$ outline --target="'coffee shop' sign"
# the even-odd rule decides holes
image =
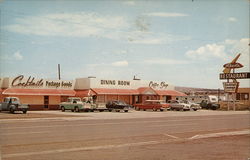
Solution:
[[[150,81],[149,83],[149,87],[156,89],[156,88],[165,89],[168,87],[168,84],[164,82],[159,82],[161,83],[157,82]]]

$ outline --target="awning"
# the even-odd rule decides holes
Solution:
[[[114,89],[98,88],[93,88],[92,90],[96,93],[100,95],[100,94],[113,95],[138,95],[139,93],[137,89]]]
[[[142,88],[138,88],[138,92],[143,95],[145,94],[146,95],[150,95],[148,94],[155,95],[161,95],[161,96],[165,95],[168,96],[166,95],[171,96],[185,96],[187,95],[183,93],[175,90],[156,90],[150,87],[140,87]]]
[[[187,95],[183,93],[178,91],[172,90],[154,90],[158,95],[162,95],[177,96],[185,96]]]
[[[141,87],[137,89],[139,93],[139,94],[146,95],[157,95],[157,94],[154,89],[153,89],[149,87]]]
[[[75,90],[76,94],[75,96],[78,97],[84,97],[96,95],[96,93],[89,89],[85,90]]]
[[[7,95],[46,95],[50,96],[48,95],[59,96],[75,96],[75,94],[76,94],[74,90],[55,89],[21,89],[9,88],[5,90],[4,90],[2,94]]]

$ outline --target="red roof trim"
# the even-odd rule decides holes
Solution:
[[[96,93],[90,89],[86,89],[88,90],[75,90],[76,94],[75,96],[78,97],[84,97],[96,95]]]
[[[185,96],[187,95],[183,93],[175,90],[155,90],[155,91],[158,95],[162,95],[177,96]]]
[[[62,96],[75,96],[75,94],[76,94],[74,90],[70,90],[56,89],[21,89],[9,88],[5,90],[4,90],[2,94],[7,95],[52,95],[57,96],[55,95]]]
[[[98,94],[115,95],[113,94],[117,95],[137,95],[139,94],[138,90],[134,89],[115,89],[99,88],[92,88],[92,90],[97,94]]]

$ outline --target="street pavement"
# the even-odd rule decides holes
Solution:
[[[95,113],[77,113],[54,111],[39,111],[29,112],[30,119],[27,115],[19,114],[11,115],[7,113],[0,113],[0,117],[9,116],[5,119],[1,117],[0,122],[0,132],[1,156],[2,160],[73,160],[77,159],[90,160],[179,160],[187,159],[198,160],[222,159],[227,160],[247,160],[250,156],[250,118],[249,111],[213,111],[199,110],[201,111],[179,112],[168,111],[166,112],[157,112],[131,111],[128,113],[107,112]],[[33,115],[40,114],[40,117]]]

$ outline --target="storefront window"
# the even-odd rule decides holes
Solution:
[[[236,98],[236,100],[240,100],[240,93],[237,93]]]
[[[249,100],[249,94],[247,93],[241,93],[241,100]]]

